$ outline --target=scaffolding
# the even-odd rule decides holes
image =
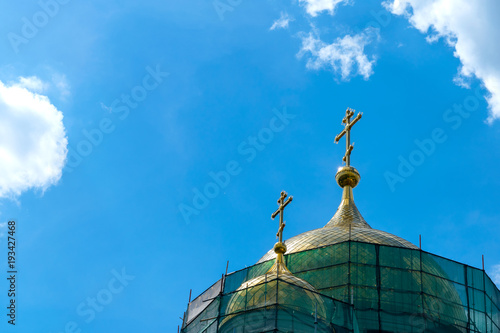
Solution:
[[[351,240],[336,244],[285,255],[285,263],[293,275],[309,283],[315,290],[306,289],[279,278],[271,281],[265,280],[258,284],[244,288],[244,283],[265,274],[273,264],[274,260],[266,261],[226,275],[189,304],[183,320],[182,333],[221,332],[402,332],[483,332],[500,333],[500,291],[484,271],[420,250],[359,242]]]

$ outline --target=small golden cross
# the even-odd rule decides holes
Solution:
[[[350,144],[350,132],[352,127],[355,123],[361,119],[363,113],[359,113],[351,122],[351,118],[354,114],[354,110],[348,108],[346,111],[346,115],[343,119],[342,123],[344,124],[345,128],[340,134],[335,137],[335,144],[346,134],[346,152],[343,160],[346,164],[346,166],[350,166],[350,156],[354,146]]]
[[[286,196],[287,198],[287,193],[283,191],[282,190],[280,197],[277,202],[279,204],[279,208],[272,214],[271,218],[274,220],[274,219],[279,213],[280,217],[280,221],[278,233],[277,232],[276,236],[279,237],[279,242],[281,243],[282,242],[283,230],[285,226],[285,222],[283,220],[283,215],[284,209],[293,199],[292,195],[285,201]]]

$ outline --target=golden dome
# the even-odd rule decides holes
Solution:
[[[229,331],[238,319],[240,313],[252,310],[265,310],[272,306],[279,306],[310,315],[318,316],[322,318],[326,317],[326,312],[324,303],[321,297],[313,286],[304,280],[293,275],[287,268],[284,262],[283,257],[287,250],[287,246],[281,241],[283,230],[285,225],[283,221],[283,208],[291,201],[292,197],[289,198],[288,203],[284,200],[287,195],[283,190],[279,201],[280,207],[278,211],[272,215],[273,219],[279,212],[280,216],[280,227],[278,232],[279,240],[274,247],[274,251],[276,259],[274,265],[264,274],[243,283],[234,293],[231,297],[225,310],[226,315],[222,322],[226,329],[222,332]]]
[[[308,308],[313,315],[316,310],[318,316],[325,317],[325,311],[323,301],[312,285],[305,281],[293,275],[282,262],[276,261],[275,263],[267,273],[243,283],[235,292],[229,302],[225,311],[227,315],[235,315],[240,312],[280,304],[280,305],[295,306],[300,305],[301,308]],[[278,281],[282,281],[278,287]]]
[[[287,254],[293,253],[339,243],[350,240],[369,243],[393,246],[414,249],[419,249],[415,245],[399,237],[384,231],[373,229],[364,219],[354,203],[352,188],[348,183],[357,179],[358,172],[352,167],[342,167],[337,173],[336,178],[339,184],[343,189],[342,200],[335,214],[332,218],[324,227],[305,232],[289,239],[285,242],[287,249]],[[272,249],[257,262],[260,263],[277,257]]]

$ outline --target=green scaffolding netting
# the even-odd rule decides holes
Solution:
[[[287,268],[297,277],[307,282],[314,287],[314,291],[304,289],[280,279],[241,289],[242,284],[266,273],[273,264],[273,259],[230,274],[220,280],[190,304],[184,318],[182,333],[201,332],[389,332],[485,332],[500,333],[500,291],[484,271],[419,250],[350,241],[287,255],[285,261]]]

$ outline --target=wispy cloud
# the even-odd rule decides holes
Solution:
[[[67,80],[66,75],[62,74],[53,74],[52,77],[52,82],[59,92],[61,97],[65,98],[70,95],[70,86]]]
[[[67,140],[63,123],[63,115],[50,101],[47,97],[38,93],[43,85],[39,79],[35,77],[22,78],[16,83],[7,85],[0,81],[0,197],[8,197],[15,198],[28,189],[34,188],[43,190],[58,182],[61,176],[67,153]]]
[[[11,82],[10,85],[24,88],[29,91],[37,94],[56,93],[59,97],[63,99],[67,97],[71,94],[70,86],[67,80],[66,75],[52,72],[50,81],[45,81],[36,76],[23,77],[19,77],[16,82]]]
[[[363,32],[353,36],[347,35],[341,38],[337,38],[333,43],[329,44],[323,42],[315,32],[302,35],[302,47],[298,55],[299,58],[309,54],[306,66],[310,69],[317,70],[325,68],[332,70],[334,74],[340,75],[342,80],[347,81],[353,76],[360,75],[366,80],[373,74],[374,56],[370,59],[365,53],[365,46],[370,43],[374,37],[378,37],[378,31],[371,29],[367,29]]]
[[[7,222],[3,222],[5,223],[0,223],[0,238],[4,236],[5,234],[5,230],[7,226]]]
[[[450,1],[446,0],[392,0],[383,2],[385,7],[394,14],[406,16],[413,26],[421,32],[427,35],[427,41],[432,42],[442,38],[455,50],[454,55],[460,59],[461,65],[454,82],[462,86],[467,87],[471,78],[475,77],[482,81],[485,88],[491,93],[486,97],[490,111],[489,122],[500,117],[500,56],[500,44],[496,41],[500,40],[500,21],[497,14],[500,10],[500,2],[496,0],[471,1],[463,0]]]
[[[270,28],[270,30],[273,30],[281,28],[282,29],[286,29],[289,27],[289,23],[292,21],[294,21],[294,18],[289,16],[288,13],[284,12],[282,12],[280,18],[276,20]]]
[[[46,83],[42,81],[42,80],[35,76],[31,76],[29,77],[19,77],[18,82],[15,84],[20,87],[26,88],[26,89],[36,93],[44,93],[50,85]]]
[[[340,4],[346,4],[350,2],[349,0],[299,0],[299,3],[305,6],[307,13],[313,17],[317,16],[320,12],[327,11],[331,15],[333,15],[337,6]]]

